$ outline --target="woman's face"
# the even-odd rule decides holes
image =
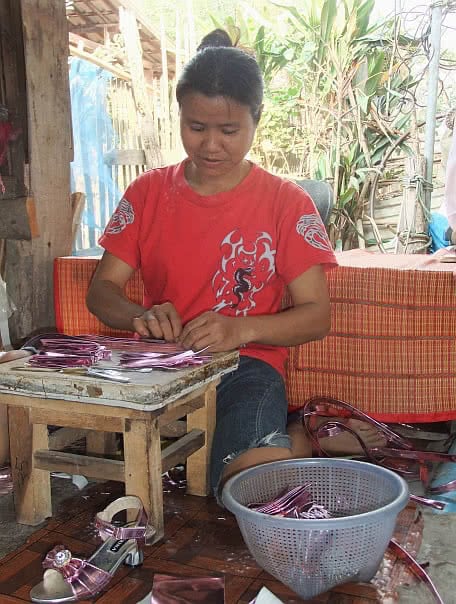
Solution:
[[[250,148],[254,137],[256,126],[249,107],[230,98],[221,96],[209,97],[199,93],[192,92],[185,95],[181,101],[180,116],[181,136],[184,148],[193,165],[199,179],[223,180],[224,176],[228,178],[237,172]]]

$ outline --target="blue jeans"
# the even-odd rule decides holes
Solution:
[[[237,456],[248,449],[268,446],[290,448],[291,442],[286,430],[287,422],[287,401],[284,381],[281,375],[270,365],[260,360],[241,355],[238,369],[223,376],[217,390],[216,413],[216,424],[211,457],[211,487],[217,498],[218,492],[218,485],[225,466]]]

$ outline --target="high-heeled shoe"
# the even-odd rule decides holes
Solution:
[[[44,604],[57,604],[76,601],[93,597],[105,589],[122,563],[135,567],[143,563],[143,553],[138,544],[148,542],[156,531],[148,525],[148,519],[141,500],[135,496],[128,496],[117,499],[96,515],[95,524],[103,543],[88,560],[73,557],[70,551],[62,545],[55,546],[46,556],[43,562],[44,572],[43,581],[32,588],[30,596],[32,602]],[[137,509],[138,513],[135,521],[122,526],[115,526],[111,521],[118,512],[128,509]]]

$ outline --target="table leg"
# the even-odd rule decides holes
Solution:
[[[211,450],[216,418],[216,387],[219,380],[210,383],[203,396],[205,400],[204,406],[188,415],[187,416],[187,431],[194,429],[199,429],[205,431],[206,437],[204,446],[187,458],[186,474],[187,480],[187,493],[194,495],[205,496],[209,494],[210,486],[209,480],[210,460]]]
[[[0,404],[0,467],[6,464],[10,460],[9,453],[9,439],[8,430],[7,409],[7,405]]]
[[[8,410],[11,464],[13,483],[13,494],[16,513],[16,519],[18,523],[35,526],[39,524],[52,515],[50,476],[49,471],[34,469],[33,454],[36,449],[48,449],[49,441],[47,424],[30,424],[29,407],[15,407],[9,406]]]
[[[124,444],[125,484],[125,495],[135,495],[140,497],[149,516],[149,522],[156,530],[154,542],[162,538],[164,534],[163,503],[162,470],[160,436],[157,418],[153,417],[147,421],[125,419]]]

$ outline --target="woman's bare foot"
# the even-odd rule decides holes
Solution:
[[[29,350],[17,349],[19,350],[13,350],[5,352],[0,352],[0,363],[5,363],[14,360],[27,357],[32,355],[33,353]]]
[[[322,449],[327,453],[331,455],[354,455],[363,454],[364,452],[359,442],[354,435],[347,431],[344,431],[336,435],[319,438],[319,442]],[[355,431],[365,444],[367,448],[379,447],[386,446],[386,437],[372,426],[360,420],[339,418],[320,417],[318,420],[319,425],[323,424],[332,419],[345,425]],[[310,457],[311,453],[310,440],[301,420],[296,420],[288,425],[288,433],[292,440],[292,450],[296,457]]]
[[[293,458],[301,458],[312,457],[312,448],[310,440],[303,426],[302,420],[298,419],[289,423],[287,427],[287,432],[291,439],[291,449]]]
[[[363,454],[364,450],[355,436],[348,431],[344,431],[334,436],[323,437],[319,439],[320,445],[324,451],[333,455],[340,455]],[[384,435],[368,423],[359,420],[351,419],[334,419],[344,424],[356,433],[364,443],[367,448],[382,447],[387,444],[387,440]]]

